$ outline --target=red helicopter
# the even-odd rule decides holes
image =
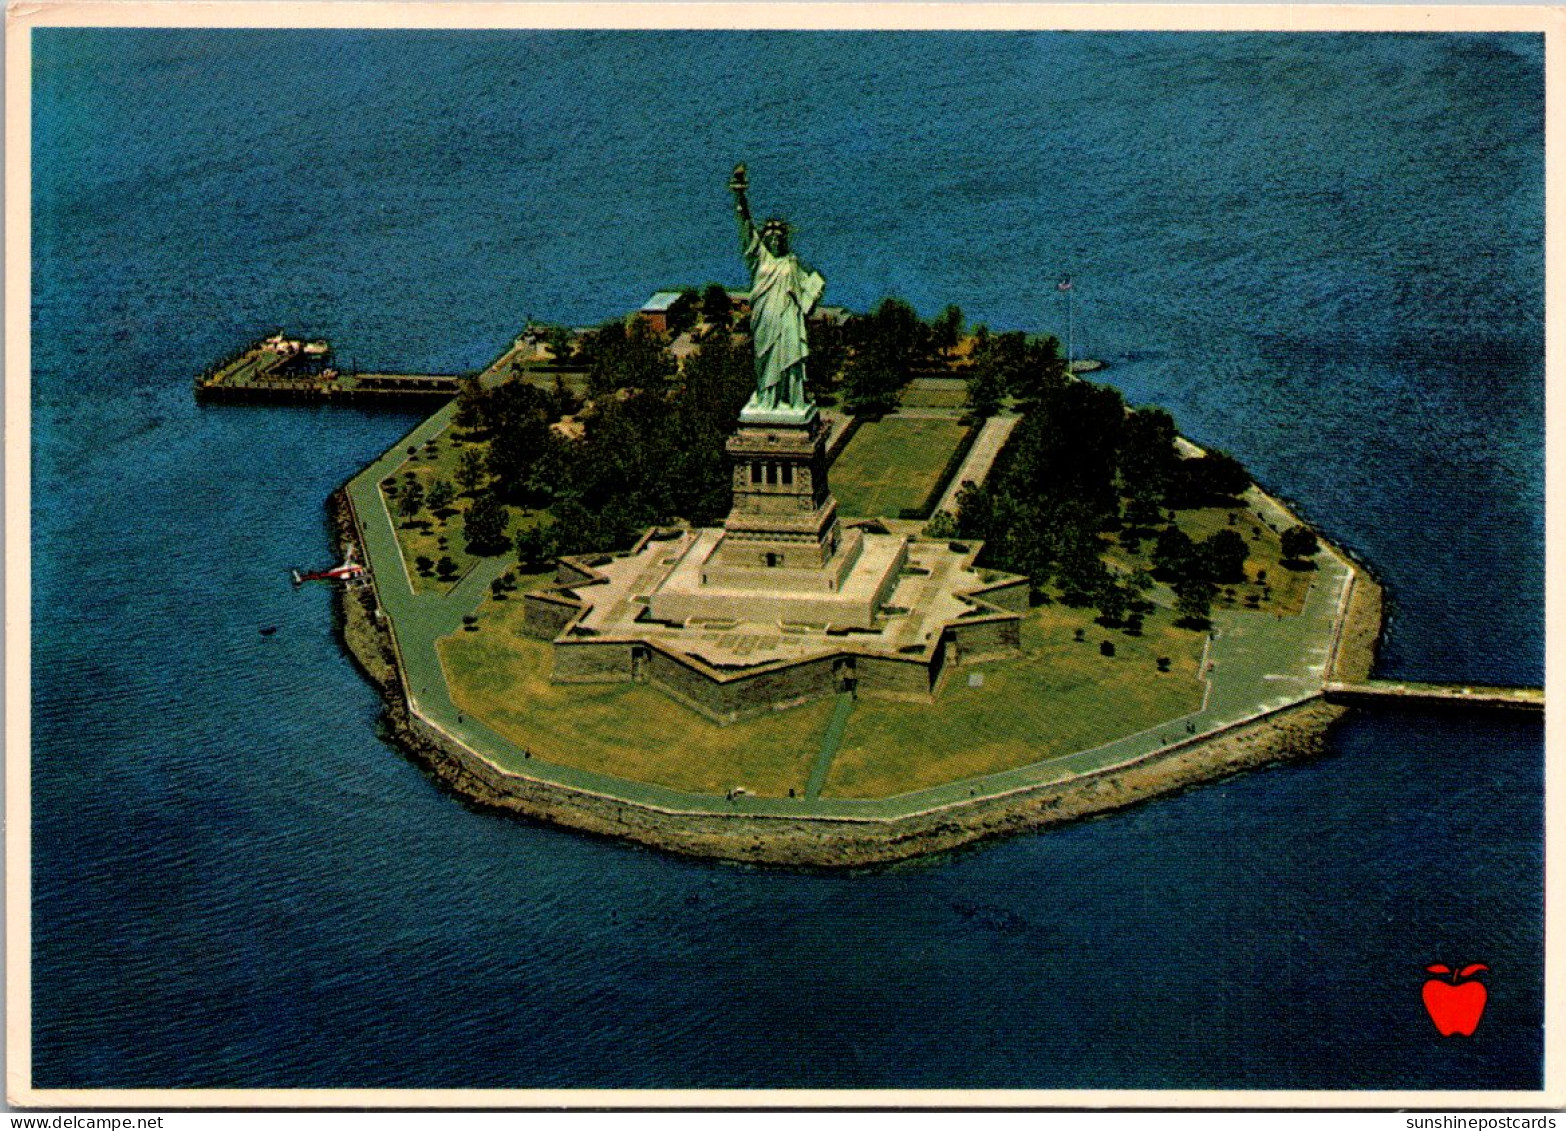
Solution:
[[[356,560],[356,549],[350,543],[342,563],[326,570],[302,572],[296,569],[291,571],[293,583],[297,586],[309,581],[341,582],[350,584],[363,578],[366,573],[366,568]]]

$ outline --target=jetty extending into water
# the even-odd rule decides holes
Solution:
[[[195,394],[198,401],[220,403],[320,403],[397,405],[422,404],[432,409],[459,393],[461,375],[441,374],[342,373],[335,367],[332,348],[328,341],[290,338],[280,331],[273,336],[256,341],[207,370],[195,380]]]
[[[1328,701],[1348,705],[1373,706],[1444,707],[1458,709],[1492,709],[1543,713],[1545,706],[1544,689],[1535,687],[1505,687],[1369,679],[1355,682],[1328,681],[1322,692]]]

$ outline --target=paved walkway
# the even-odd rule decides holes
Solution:
[[[823,735],[821,747],[806,786],[805,795],[808,800],[814,801],[819,799],[832,763],[845,735],[849,718],[855,704],[855,696],[851,691],[839,694],[833,713]]]
[[[931,515],[946,511],[955,517],[957,512],[956,498],[966,482],[982,483],[987,476],[999,452],[1020,420],[1021,416],[993,416],[987,419],[963,463],[953,478]]]

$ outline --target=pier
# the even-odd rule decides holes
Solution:
[[[461,375],[439,374],[343,373],[334,367],[332,348],[327,341],[287,338],[281,331],[271,337],[257,341],[203,373],[194,383],[197,401],[219,403],[317,403],[401,405],[422,404],[433,408],[455,396],[460,388]]]
[[[1504,687],[1370,679],[1356,682],[1328,682],[1323,690],[1328,701],[1351,705],[1383,706],[1400,704],[1412,707],[1446,707],[1460,709],[1492,709],[1543,713],[1545,706],[1544,689],[1531,687]]]

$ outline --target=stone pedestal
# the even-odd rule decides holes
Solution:
[[[842,530],[828,482],[825,423],[813,405],[804,410],[761,410],[750,404],[725,446],[732,463],[733,506],[721,531],[703,532],[649,600],[650,616],[666,623],[725,620],[870,630],[906,559],[906,538]]]
[[[789,414],[742,414],[740,425],[725,444],[732,466],[733,507],[724,524],[725,536],[713,566],[725,572],[753,570],[825,570],[842,545],[835,501],[828,488],[825,423],[812,405],[807,415],[787,422],[758,422],[758,416],[785,416]]]

